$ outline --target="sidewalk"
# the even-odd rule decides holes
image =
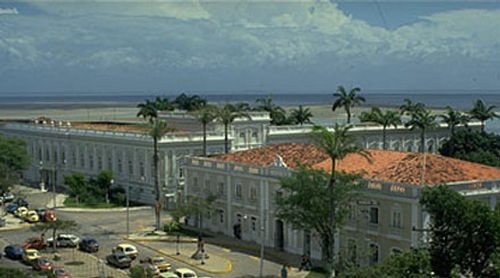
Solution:
[[[185,240],[179,244],[179,255],[177,255],[177,245],[169,237],[168,241],[171,244],[165,244],[166,238],[156,237],[156,239],[148,239],[146,240],[132,237],[128,240],[135,242],[134,243],[150,249],[154,250],[160,254],[169,258],[186,264],[196,269],[212,274],[223,274],[231,272],[233,267],[231,260],[213,253],[208,253],[209,258],[204,259],[204,264],[201,263],[201,260],[195,260],[190,257],[196,250],[197,248],[196,240],[183,239]]]
[[[65,269],[71,274],[73,278],[86,278],[101,277],[100,274],[104,274],[103,277],[124,278],[128,277],[127,272],[109,266],[103,261],[101,261],[93,255],[79,251],[75,249],[58,249],[58,253],[61,258],[59,261],[54,261],[55,265]],[[41,255],[53,260],[54,255],[52,253],[44,253]]]
[[[6,215],[2,217],[6,220],[5,224],[6,224],[4,227],[0,227],[0,232],[11,231],[26,229],[30,228],[30,224],[29,224],[18,218],[10,214],[6,214]]]

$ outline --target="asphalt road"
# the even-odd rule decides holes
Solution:
[[[74,231],[67,232],[73,233],[81,238],[86,237],[90,237],[94,238],[99,242],[100,248],[94,255],[105,260],[105,257],[110,254],[113,247],[120,243],[125,243],[123,239],[126,235],[126,212],[66,212],[58,211],[57,214],[61,219],[70,219],[78,222],[78,228]],[[218,275],[212,275],[195,269],[199,276],[220,277],[247,277],[248,274],[256,275],[258,271],[259,263],[256,258],[243,253],[235,252],[231,252],[226,255],[233,263],[233,269],[230,273]],[[154,225],[154,210],[146,210],[130,211],[130,233],[143,232],[145,228],[153,229]],[[12,231],[0,233],[0,248],[3,248],[6,244],[20,243],[28,238],[39,236],[39,233],[33,232],[29,230]],[[53,199],[51,193],[33,193],[24,195],[31,207],[44,206]],[[139,258],[133,262],[135,264],[139,263],[139,259],[150,256],[158,255],[154,250],[142,246],[136,245],[139,251]],[[278,273],[280,265],[266,261],[265,266],[265,273],[274,275]],[[169,260],[173,268],[187,267],[193,269],[190,266],[174,260]],[[223,249],[216,246],[207,247],[207,252],[213,251],[219,251]],[[27,268],[23,264],[17,263],[13,265],[19,264],[18,268]],[[46,235],[47,238],[52,235]]]

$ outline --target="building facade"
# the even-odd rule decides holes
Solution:
[[[154,204],[153,166],[153,151],[152,140],[145,129],[137,125],[107,122],[65,122],[46,119],[39,119],[34,121],[8,121],[0,123],[0,133],[8,137],[20,138],[27,142],[28,152],[32,158],[30,167],[24,174],[25,181],[47,187],[64,186],[63,177],[74,172],[80,172],[89,177],[93,177],[103,170],[111,170],[114,174],[114,185],[130,189],[131,200],[148,204]],[[184,181],[181,164],[182,160],[185,156],[201,155],[203,138],[200,125],[194,117],[186,113],[168,112],[159,115],[178,131],[166,135],[159,141],[160,163],[160,182],[163,192],[171,196]],[[245,150],[282,142],[308,142],[311,126],[271,126],[269,114],[260,112],[251,112],[251,119],[236,119],[231,126],[229,136],[230,151]],[[388,146],[392,149],[413,150],[418,149],[420,142],[418,131],[411,131],[403,126],[387,129]],[[382,144],[381,126],[361,124],[354,127],[352,131],[367,148],[380,148]],[[224,149],[224,136],[223,127],[219,124],[211,124],[207,134],[207,150],[209,154],[222,153]],[[433,153],[450,134],[445,125],[428,132],[426,145]],[[478,123],[470,123],[470,128],[479,128]]]
[[[384,259],[395,253],[420,245],[428,239],[425,230],[429,224],[429,216],[418,203],[423,187],[439,184],[448,184],[466,196],[484,201],[494,207],[500,194],[500,169],[443,157],[438,155],[403,152],[372,150],[372,162],[368,163],[359,157],[349,157],[339,163],[337,169],[349,172],[362,172],[367,185],[358,200],[350,205],[351,212],[345,225],[338,235],[336,250],[342,258],[361,264],[366,264]],[[186,158],[184,169],[186,180],[184,187],[185,195],[206,197],[217,196],[212,208],[203,219],[203,228],[257,243],[264,241],[265,245],[299,255],[309,253],[313,258],[321,259],[321,252],[318,236],[308,231],[298,230],[275,216],[276,208],[275,197],[286,193],[280,189],[280,178],[291,174],[295,166],[289,166],[296,162],[314,161],[309,167],[328,170],[330,161],[320,157],[314,150],[299,144],[281,144],[212,158],[192,157]],[[422,173],[418,169],[425,160],[427,169]],[[191,225],[197,225],[197,218],[189,219]]]

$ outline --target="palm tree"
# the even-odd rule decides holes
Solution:
[[[173,103],[174,103],[177,108],[188,111],[192,111],[197,110],[206,105],[207,101],[199,96],[195,95],[189,96],[184,93],[183,93],[176,97],[176,98]]]
[[[404,104],[400,106],[400,114],[403,115],[410,115],[418,111],[425,109],[425,104],[421,103],[413,103],[411,99],[405,98],[404,100]]]
[[[362,112],[360,116],[360,122],[373,122],[383,126],[382,131],[383,139],[383,149],[386,150],[386,128],[389,126],[394,126],[394,128],[397,128],[397,125],[402,123],[401,118],[398,112],[389,110],[382,112],[380,108],[376,107],[372,107],[371,112]]]
[[[158,141],[169,132],[173,131],[173,129],[169,127],[165,121],[156,118],[150,123],[149,130],[149,134],[153,140],[153,147],[154,151],[153,158],[153,170],[154,174],[153,178],[155,187],[156,206],[155,210],[156,222],[156,228],[159,232],[161,229],[161,212],[162,196],[160,186],[159,158],[158,151]]]
[[[137,105],[138,106],[136,107],[140,109],[136,116],[138,117],[142,117],[150,122],[152,122],[154,118],[158,118],[156,117],[158,116],[156,107],[155,102],[149,101],[151,100],[147,100],[143,103],[141,103]]]
[[[302,105],[299,105],[298,109],[293,109],[291,112],[291,119],[297,123],[301,125],[302,125],[305,123],[311,124],[311,120],[310,120],[313,116],[313,115],[308,107],[304,109]]]
[[[158,112],[159,111],[173,111],[175,108],[174,103],[170,101],[168,97],[162,97],[164,98],[158,97],[156,97],[155,101],[155,105],[154,105]]]
[[[211,123],[216,119],[217,115],[217,111],[216,107],[209,105],[208,105],[194,112],[195,116],[202,125],[203,135],[203,156],[207,156],[207,146],[206,137],[207,139],[206,133],[207,125]]]
[[[328,185],[331,197],[333,195],[336,179],[336,165],[337,161],[342,159],[351,153],[358,153],[368,159],[369,159],[370,154],[362,149],[362,147],[358,145],[355,137],[348,133],[351,125],[342,126],[337,124],[334,125],[333,132],[328,131],[324,126],[314,126],[312,130],[313,139],[318,147],[328,154],[331,160],[331,171]],[[327,261],[333,266],[334,250],[334,234],[337,229],[336,216],[337,215],[333,198],[330,197],[329,207],[330,209],[329,221],[331,225],[328,238],[324,240],[329,241],[323,246],[330,246],[325,253]]]
[[[226,104],[223,106],[218,108],[216,112],[216,119],[224,124],[225,144],[225,153],[229,153],[229,142],[228,138],[229,128],[230,125],[236,118],[243,117],[247,118],[251,120],[250,116],[247,112],[238,110],[232,105],[230,104]]]
[[[339,98],[335,100],[335,101],[332,107],[332,111],[335,111],[337,108],[342,107],[345,109],[347,116],[347,122],[349,125],[351,118],[351,108],[358,104],[360,104],[366,101],[364,97],[357,95],[362,90],[358,87],[353,87],[348,93],[343,86],[338,86],[337,91],[332,95]]]
[[[449,129],[450,129],[451,136],[452,138],[455,134],[455,127],[458,125],[466,125],[469,121],[469,117],[465,114],[453,109],[452,107],[448,106],[446,108],[446,113],[439,116],[442,118],[442,122],[446,123]]]
[[[278,106],[273,103],[273,95],[269,95],[265,98],[260,98],[256,99],[256,103],[259,104],[255,109],[255,110],[260,111],[264,111],[269,112],[269,113],[271,120],[271,124],[274,125],[280,125],[287,124],[287,117],[286,112],[282,107]]]
[[[486,106],[486,105],[482,100],[478,99],[474,104],[473,108],[469,111],[471,118],[478,119],[481,123],[481,132],[484,132],[485,125],[485,121],[489,120],[493,118],[497,118],[500,117],[500,116],[493,111],[496,107],[497,106]]]
[[[243,111],[251,111],[252,109],[248,103],[246,102],[240,102],[235,104],[234,103],[234,107],[238,110]]]
[[[425,143],[426,131],[439,125],[436,121],[436,115],[432,115],[431,111],[423,109],[412,113],[411,118],[405,125],[413,130],[416,128],[420,129],[421,133],[421,138],[420,152],[426,152]]]

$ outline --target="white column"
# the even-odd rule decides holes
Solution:
[[[415,227],[416,228],[420,228],[418,224],[418,208],[416,202],[413,202],[411,205],[411,228]],[[418,245],[418,236],[416,232],[412,231],[411,242],[411,246],[413,247],[417,247]]]
[[[227,191],[226,198],[226,206],[225,219],[227,224],[226,225],[226,234],[232,236],[232,219],[233,221],[232,212],[232,194],[231,177],[230,175],[226,173],[227,176],[226,181],[226,193]]]

